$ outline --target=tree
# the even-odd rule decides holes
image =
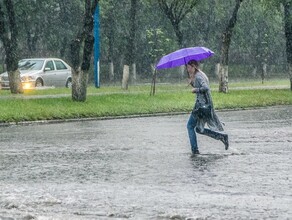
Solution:
[[[46,11],[43,2],[37,1],[23,2],[25,1],[19,1],[16,5],[16,11],[19,12],[15,15],[18,16],[18,22],[19,26],[18,31],[23,34],[19,37],[20,42],[22,37],[25,42],[26,42],[21,49],[25,51],[24,56],[28,56],[29,57],[33,55],[36,55],[37,49],[37,44],[40,39],[41,35],[42,24],[38,16],[44,17],[44,13],[41,13],[45,11]]]
[[[94,40],[93,32],[93,28],[94,24],[93,15],[99,3],[99,0],[85,0],[85,13],[84,18],[83,25],[77,34],[76,38],[71,41],[70,48],[70,60],[73,68],[72,75],[72,97],[73,101],[78,101],[82,102],[86,101],[87,88],[88,80],[88,72],[90,67],[90,63],[92,55]],[[83,50],[82,58],[81,60],[80,54],[81,50]]]
[[[286,53],[288,68],[288,73],[290,80],[290,89],[292,92],[292,0],[271,0],[265,1],[261,0],[262,4],[267,5],[274,8],[278,9],[280,5],[282,5],[284,10],[283,21],[284,19],[284,29],[286,40]]]
[[[182,33],[180,25],[183,19],[190,13],[200,0],[173,0],[169,3],[167,3],[167,0],[158,0],[158,3],[160,8],[165,14],[167,16],[173,27],[176,35],[179,48],[181,48],[185,47],[183,33]],[[181,78],[183,78],[184,71],[183,66],[180,71],[181,73]]]
[[[103,1],[99,4],[101,4],[103,15],[102,13],[101,20],[102,20],[101,25],[102,25],[101,30],[104,30],[104,39],[106,39],[107,45],[104,45],[104,50],[103,52],[109,65],[109,73],[108,78],[111,83],[115,80],[114,62],[115,38],[116,22],[117,19],[115,19],[116,14],[115,10],[117,2],[114,0],[110,0],[108,1]]]
[[[222,39],[221,54],[220,58],[219,77],[219,92],[222,92],[227,93],[228,91],[228,65],[229,61],[228,58],[229,52],[229,48],[231,43],[232,33],[234,28],[237,21],[237,14],[241,4],[243,0],[235,0],[236,4],[231,17],[222,35]]]
[[[125,58],[125,62],[123,70],[123,75],[122,88],[124,89],[128,89],[128,83],[130,72],[130,65],[132,65],[132,74],[134,82],[136,79],[136,67],[135,58],[136,48],[136,44],[135,39],[136,41],[137,23],[136,19],[138,7],[137,9],[138,4],[138,0],[131,0],[130,17],[129,22],[130,30],[129,32],[127,46]]]
[[[17,0],[15,4],[15,10],[19,36],[18,39],[19,42],[20,56],[25,58],[32,57],[40,57],[57,56],[66,60],[70,41],[75,35],[78,29],[83,14],[84,8],[82,1],[60,0],[33,0],[29,1],[25,0]]]
[[[173,0],[169,3],[166,3],[170,1],[164,0],[158,0],[158,4],[161,9],[169,19],[174,29],[177,38],[178,44],[180,48],[184,47],[183,42],[183,34],[180,27],[180,24],[182,21],[192,10],[199,2],[199,0]]]
[[[284,12],[285,33],[286,39],[286,51],[288,67],[288,73],[290,77],[290,88],[292,92],[292,1],[290,0],[283,0]]]
[[[0,38],[3,43],[5,49],[7,70],[9,78],[9,84],[11,93],[16,94],[23,93],[23,90],[20,77],[20,73],[18,69],[18,52],[17,37],[18,33],[16,24],[14,6],[12,0],[4,0],[3,2],[5,6],[7,15],[5,15],[2,4],[0,2]]]
[[[155,91],[156,77],[155,63],[158,59],[160,57],[165,54],[163,50],[164,47],[165,49],[165,45],[170,44],[172,40],[166,37],[164,32],[160,29],[150,29],[146,31],[146,36],[148,41],[149,47],[149,51],[147,55],[148,56],[151,63],[152,73],[153,77],[151,86],[151,90],[150,95],[155,95]]]
[[[149,43],[147,31],[161,30],[169,42],[160,46],[161,50],[166,53],[172,52],[180,47],[196,45],[206,46],[215,52],[215,56],[203,62],[206,73],[213,73],[215,64],[220,62],[221,38],[223,32],[226,28],[229,17],[235,5],[235,0],[217,0],[199,1],[190,12],[188,12],[193,0],[152,0],[142,1],[136,0],[137,4],[131,4],[131,0],[109,0],[107,1],[99,1],[100,9],[100,80],[104,81],[116,79],[119,83],[122,77],[124,64],[129,65],[129,69],[134,69],[131,61],[127,61],[128,54],[133,56],[137,71],[137,80],[151,80],[152,73],[151,65],[159,60],[154,60],[148,54],[153,48],[153,44]],[[232,32],[232,38],[230,46],[228,62],[229,72],[229,79],[237,77],[252,77],[253,67],[257,66],[262,68],[262,63],[267,60],[267,72],[273,74],[281,74],[287,70],[287,54],[291,51],[286,45],[286,39],[284,23],[284,4],[286,0],[250,0],[241,5],[238,14],[238,20]],[[85,6],[83,0],[14,0],[14,6],[18,35],[17,39],[18,47],[17,51],[19,58],[40,57],[59,57],[70,63],[69,56],[71,56],[70,47],[71,40],[76,38],[79,28],[82,33]],[[165,74],[158,74],[158,79],[168,80],[173,79],[177,80],[183,76],[174,73],[176,70],[167,70]],[[4,46],[1,40],[0,49],[0,64],[4,63]],[[159,1],[165,4],[170,13],[167,17],[159,5]],[[1,0],[2,8],[9,33],[7,10]],[[94,75],[91,67],[88,73],[88,77],[91,81]],[[267,2],[274,2],[271,8],[266,7]],[[135,15],[134,24],[130,18],[131,13]],[[131,34],[131,25],[135,30],[134,35]],[[131,71],[130,76],[135,78]],[[174,17],[173,21],[168,17]],[[9,40],[12,34],[8,34]],[[81,42],[81,48],[85,45]],[[127,52],[129,48],[133,52]],[[163,55],[157,55],[158,59]],[[212,74],[211,78],[217,76]]]

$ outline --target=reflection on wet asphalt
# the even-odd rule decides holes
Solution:
[[[186,128],[187,115],[79,122],[58,124],[0,127],[0,219],[40,219],[44,220],[85,219],[292,219],[291,161],[292,157],[292,106],[285,106],[254,110],[219,112],[219,116],[226,124],[225,129],[230,135],[230,150],[225,151],[222,143],[204,136],[198,136],[201,155],[191,157]]]

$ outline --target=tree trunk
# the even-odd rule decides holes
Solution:
[[[228,65],[222,66],[220,64],[219,73],[219,80],[220,84],[219,85],[219,91],[224,93],[228,93]]]
[[[127,90],[128,88],[128,84],[130,72],[129,71],[129,67],[128,65],[124,65],[123,70],[123,74],[122,85],[122,89],[123,89]]]
[[[78,101],[82,102],[86,100],[87,91],[88,75],[88,74],[84,72],[81,68],[76,69],[78,70],[73,70],[72,79],[72,98],[74,101]]]
[[[264,81],[267,75],[267,65],[268,64],[264,63],[262,65],[262,71],[261,76],[262,80],[262,84],[264,84]]]
[[[255,79],[257,75],[257,68],[254,64],[252,68],[253,69],[252,71],[252,75]]]
[[[220,68],[220,63],[218,63],[215,65],[214,76],[216,76],[219,80],[220,72],[219,74]]]
[[[130,16],[129,21],[130,31],[128,36],[127,49],[125,58],[125,62],[123,70],[122,89],[128,89],[128,84],[130,71],[129,66],[131,66],[136,63],[135,62],[136,56],[135,57],[136,49],[136,43],[135,43],[137,28],[137,21],[136,17],[138,8],[138,0],[131,0]],[[136,76],[132,76],[133,81],[134,79],[134,77]],[[132,72],[133,74],[133,68],[131,68]]]
[[[82,102],[86,101],[87,88],[88,80],[88,72],[90,67],[90,63],[92,54],[93,42],[93,36],[91,36],[87,34],[86,37],[84,45],[83,54],[83,60],[81,66],[81,68],[75,69],[72,75],[72,97],[73,101],[77,101]]]
[[[81,80],[79,75],[81,71],[80,64],[80,50],[81,46],[82,38],[81,34],[79,33],[76,39],[72,40],[71,44],[70,45],[70,59],[72,67],[72,100],[75,101],[81,101],[82,99],[81,100],[82,95],[81,95],[79,100],[78,95],[82,93],[81,91],[82,87],[78,84]]]
[[[288,64],[288,72],[290,79],[290,89],[292,92],[292,64]]]
[[[150,96],[154,96],[156,91],[156,76],[157,70],[156,72],[155,64],[151,64],[152,77],[152,81],[151,86]]]
[[[137,81],[137,74],[136,67],[136,63],[133,63],[132,66],[132,82],[135,84]]]
[[[9,85],[11,93],[16,94],[22,94],[23,92],[23,88],[22,86],[20,77],[20,73],[18,69],[14,70],[16,71],[8,71],[9,83]]]
[[[5,49],[6,55],[6,61],[7,69],[9,80],[9,84],[11,93],[15,94],[19,94],[23,93],[23,90],[20,77],[20,73],[18,69],[18,55],[17,34],[18,34],[17,29],[15,17],[14,6],[11,0],[4,0],[4,4],[6,8],[8,16],[8,22],[6,19],[0,3],[0,38],[2,41]]]
[[[20,76],[20,72],[18,69],[18,58],[16,50],[17,50],[17,44],[10,41],[9,44],[8,51],[6,51],[6,59],[7,69],[9,80],[9,84],[10,90],[12,94],[21,94],[24,92],[23,89]]]
[[[60,55],[61,57],[65,57],[66,51],[68,44],[68,40],[67,36],[64,36],[62,40],[62,42],[60,50]]]
[[[115,77],[114,72],[114,65],[112,61],[111,61],[109,65],[109,78],[110,82],[114,82]]]
[[[183,34],[181,30],[180,29],[179,22],[175,21],[172,21],[172,23],[177,39],[177,43],[178,41],[179,48],[183,48]]]
[[[185,79],[185,66],[180,66],[179,69],[180,75],[180,79],[181,81]]]
[[[108,39],[108,53],[109,71],[109,80],[110,82],[114,82],[115,80],[114,67],[114,63],[112,62],[116,59],[114,59],[114,55],[115,31],[115,11],[110,9],[108,18],[105,22],[106,26],[105,29],[104,27],[106,35]]]
[[[28,51],[28,55],[31,56],[35,53],[32,52],[34,52],[36,48],[35,46],[32,42],[32,38],[33,38],[31,33],[30,30],[26,30],[26,40]]]
[[[288,72],[290,79],[290,87],[292,92],[292,2],[288,0],[287,0],[283,3],[284,9],[284,19],[285,27],[286,45],[286,49],[288,68]]]
[[[87,88],[88,78],[88,73],[90,66],[93,48],[94,41],[93,32],[94,21],[93,20],[93,15],[99,1],[94,0],[91,5],[91,0],[85,0],[85,12],[84,23],[82,28],[77,35],[77,37],[71,42],[70,47],[70,58],[73,70],[72,73],[72,100],[82,102],[86,101]],[[83,51],[82,62],[80,59],[80,51],[83,44]]]
[[[227,93],[228,91],[228,58],[229,48],[231,40],[231,33],[229,38],[228,34],[224,33],[223,36],[223,45],[221,51],[221,59],[219,69],[219,92]],[[225,39],[228,38],[230,39]]]
[[[229,52],[229,48],[231,43],[232,33],[234,28],[237,21],[237,16],[240,5],[243,0],[236,0],[236,5],[233,12],[232,16],[229,21],[227,26],[222,36],[222,42],[220,66],[220,72],[219,70],[220,75],[219,80],[220,80],[219,85],[219,92],[227,93],[228,91],[228,74]]]

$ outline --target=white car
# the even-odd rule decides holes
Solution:
[[[60,59],[56,58],[34,58],[32,59],[23,59],[19,61],[18,65],[20,72],[21,81],[24,89],[33,89],[33,88],[46,86],[47,87],[71,87],[72,83],[71,67],[67,63]],[[8,73],[6,72],[1,74],[0,75],[0,88],[5,89],[9,89],[9,84]]]

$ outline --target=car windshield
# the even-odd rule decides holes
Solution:
[[[44,60],[21,60],[20,62],[19,60],[18,66],[20,70],[41,70],[44,62]]]

